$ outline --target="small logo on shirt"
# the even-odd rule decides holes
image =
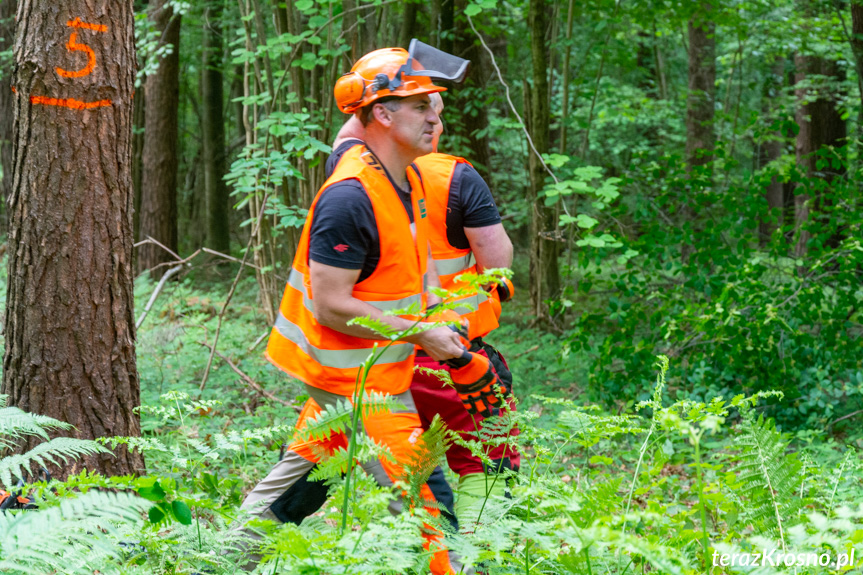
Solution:
[[[334,248],[333,249],[337,251],[342,253],[348,250],[349,246],[345,244],[341,244],[334,246]]]
[[[418,201],[418,205],[420,212],[420,218],[422,219],[426,218],[427,214],[426,207],[426,203],[424,198],[420,198]]]

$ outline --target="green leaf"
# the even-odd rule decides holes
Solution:
[[[464,14],[471,17],[475,16],[480,13],[481,13],[482,9],[480,5],[476,4],[471,4],[464,10]]]
[[[164,500],[166,493],[157,481],[152,486],[147,486],[139,487],[137,491],[140,496],[147,500],[156,502]]]
[[[190,525],[192,520],[192,516],[190,508],[183,502],[179,500],[175,500],[172,504],[172,510],[177,520],[184,525]]]
[[[165,519],[165,514],[163,510],[158,506],[152,506],[148,512],[148,518],[151,524],[157,524],[161,522]]]
[[[585,214],[578,214],[576,218],[577,224],[579,228],[589,229],[595,226],[599,221]]]

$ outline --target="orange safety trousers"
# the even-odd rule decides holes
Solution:
[[[423,431],[409,391],[397,396],[398,401],[407,406],[407,410],[399,412],[384,412],[364,415],[362,422],[363,430],[376,443],[385,445],[396,461],[384,458],[363,464],[363,468],[382,486],[391,487],[398,481],[405,481],[405,467],[417,449],[416,445]],[[285,456],[273,470],[247,497],[242,507],[249,509],[267,507],[272,504],[295,484],[298,476],[306,475],[320,460],[348,447],[348,437],[343,433],[335,433],[325,439],[297,440],[290,445]],[[457,562],[450,560],[450,554],[443,545],[443,533],[427,524],[423,530],[424,549],[432,551],[430,568],[433,575],[449,575],[458,573]],[[311,397],[303,407],[296,427],[298,431],[307,427],[309,420],[317,416],[321,411],[319,403],[329,404],[336,398],[349,399],[308,386]],[[447,494],[435,493],[441,489],[437,484],[435,490],[427,483],[420,488],[425,510],[433,517],[440,517],[440,512],[435,502],[442,503]],[[390,503],[390,511],[397,514],[403,510],[400,497]],[[443,483],[451,501],[452,493],[448,485]],[[287,461],[292,469],[284,468]]]

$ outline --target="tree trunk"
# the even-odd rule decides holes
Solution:
[[[828,166],[818,170],[817,163],[817,153],[826,146],[841,147],[847,142],[847,124],[842,118],[837,105],[841,97],[826,86],[805,87],[807,77],[814,75],[841,80],[844,74],[836,62],[813,56],[797,55],[795,58],[798,106],[796,114],[796,121],[799,127],[796,142],[796,150],[798,165],[801,171],[806,174],[806,182],[798,187],[795,196],[795,230],[797,237],[795,256],[800,257],[806,256],[809,242],[812,238],[812,229],[809,225],[818,214],[823,203],[831,200],[823,191],[829,186],[821,185],[820,181],[829,182],[845,173],[837,171]],[[825,243],[832,238],[824,238]]]
[[[855,62],[855,66],[858,82],[858,87],[861,101],[858,116],[858,129],[859,139],[863,142],[863,0],[852,0],[851,9],[852,31],[851,45]]]
[[[715,61],[715,24],[710,18],[710,2],[702,1],[700,10],[688,21],[688,90],[686,122],[686,154],[688,167],[707,165],[711,163],[715,140],[714,127],[716,62]]]
[[[22,0],[15,52],[14,186],[8,201],[10,225],[5,347],[2,392],[9,395],[10,403],[26,411],[47,415],[73,424],[76,437],[139,436],[140,422],[134,410],[139,404],[139,383],[135,359],[132,279],[131,152],[133,83],[136,70],[132,0],[105,0],[99,3],[72,0],[60,4],[43,0]],[[92,456],[64,466],[57,474],[60,480],[84,467],[112,476],[143,471],[143,457],[120,448],[115,456]]]
[[[440,44],[439,48],[445,52],[452,53],[454,49],[454,41],[455,11],[455,0],[440,0]]]
[[[402,19],[399,33],[398,46],[407,49],[409,46],[410,41],[413,37],[416,23],[417,9],[417,3],[411,1],[404,4],[404,13]]]
[[[0,181],[0,193],[4,199],[8,198],[12,185],[12,163],[13,95],[11,90],[12,58],[2,55],[11,50],[14,42],[16,0],[1,0],[0,5],[0,170],[2,174]],[[2,224],[3,231],[6,229],[5,213]]]
[[[227,253],[230,248],[229,199],[228,190],[223,178],[226,172],[226,158],[224,124],[222,59],[223,47],[222,24],[222,0],[215,0],[205,9],[203,39],[203,66],[201,78],[203,107],[202,124],[205,198],[206,196],[207,246],[217,251]]]
[[[140,217],[140,237],[145,240],[148,235],[176,253],[177,249],[177,169],[179,82],[179,49],[181,16],[175,14],[165,0],[152,0],[150,5],[151,15],[163,43],[173,46],[170,54],[162,58],[157,72],[147,77],[145,87],[145,116],[146,122],[143,147],[142,193]],[[138,271],[144,271],[153,268],[159,264],[174,260],[173,256],[161,247],[153,244],[142,244],[138,252]],[[164,265],[155,274],[157,278],[168,269]]]
[[[529,165],[530,175],[529,202],[531,206],[530,233],[530,299],[532,312],[540,319],[545,318],[544,300],[557,297],[559,290],[558,257],[559,246],[555,240],[558,234],[557,225],[553,218],[553,211],[546,207],[539,193],[543,189],[546,176],[545,168],[533,152],[529,149]],[[549,128],[550,118],[548,102],[547,64],[546,51],[548,44],[545,37],[546,25],[546,4],[544,0],[530,0],[528,23],[531,34],[532,73],[533,85],[530,95],[530,132],[536,150],[540,153],[547,153],[549,149]]]
[[[481,100],[493,68],[487,56],[466,24],[455,28],[461,32],[456,35],[454,53],[472,62],[472,70],[461,89],[455,91],[451,97],[444,94],[444,99],[450,98],[449,107],[456,106],[461,113],[459,123],[446,122],[446,112],[444,116],[445,128],[463,136],[471,152],[469,159],[483,178],[492,186],[492,175],[490,169],[491,152],[488,134],[488,107]],[[461,14],[467,6],[466,0],[459,0],[455,10]]]
[[[132,178],[134,199],[133,224],[134,238],[136,242],[140,240],[140,217],[143,162],[143,149],[145,122],[145,95],[144,90],[138,90],[133,100],[133,124],[132,147]]]
[[[759,233],[761,244],[766,244],[776,229],[781,228],[783,224],[784,190],[784,183],[775,175],[765,189],[765,196],[768,208],[768,214],[759,221]],[[763,116],[769,119],[773,113],[772,104],[780,97],[784,74],[785,59],[779,57],[771,68],[771,73],[765,81],[763,93]],[[781,157],[784,146],[784,138],[781,130],[777,130],[768,136],[767,140],[760,143],[758,159],[758,167],[762,168]]]

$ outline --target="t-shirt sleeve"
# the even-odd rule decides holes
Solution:
[[[466,164],[458,164],[454,178],[460,178],[459,199],[463,214],[462,227],[473,228],[483,227],[501,223],[501,218],[488,185],[474,168]]]
[[[316,205],[310,233],[309,258],[316,262],[344,269],[362,269],[376,239],[377,229],[371,201],[360,183],[356,180],[344,180],[331,185],[321,192],[321,196]]]
[[[325,164],[325,175],[328,179],[332,174],[341,158],[349,149],[356,145],[364,143],[358,139],[348,139],[343,142],[329,155]]]

